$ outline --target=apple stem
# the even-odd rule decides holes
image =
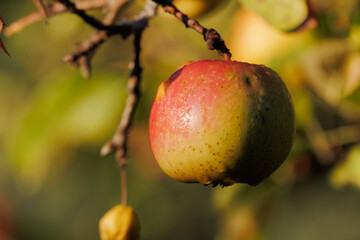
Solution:
[[[121,204],[125,206],[127,205],[128,194],[127,185],[127,162],[120,167],[121,179]]]
[[[172,1],[166,0],[152,0],[159,4],[163,7],[164,11],[169,13],[173,15],[181,21],[183,22],[186,28],[190,28],[194,30],[203,35],[204,39],[207,43],[208,49],[213,50],[217,50],[220,55],[226,60],[231,60],[231,54],[229,50],[226,46],[224,41],[216,30],[212,29],[208,29],[203,26],[197,21],[188,17],[187,15],[182,12],[173,5]]]

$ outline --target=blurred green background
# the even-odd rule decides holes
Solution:
[[[233,54],[233,60],[264,64],[276,70],[286,83],[293,97],[297,119],[297,132],[295,142],[288,159],[271,177],[255,187],[240,184],[223,188],[176,182],[160,171],[153,158],[148,141],[147,124],[150,110],[158,85],[187,60],[220,59],[216,52],[208,51],[201,36],[194,31],[185,29],[182,23],[160,10],[158,16],[152,20],[142,39],[142,62],[143,69],[142,96],[130,137],[129,151],[129,203],[139,215],[142,225],[141,240],[170,239],[205,239],[228,240],[242,239],[287,240],[357,240],[360,236],[360,0],[309,0],[311,12],[304,1],[266,0],[264,6],[240,5],[244,1],[177,0],[178,7],[196,18],[205,26],[217,29],[224,39]],[[0,53],[0,239],[98,239],[98,221],[103,214],[120,201],[120,174],[113,157],[100,158],[99,153],[101,146],[112,137],[124,107],[128,69],[132,46],[131,39],[124,41],[119,37],[113,37],[99,49],[93,60],[91,79],[84,79],[78,71],[61,62],[61,57],[77,49],[75,45],[94,31],[74,15],[66,13],[49,19],[47,25],[40,21],[9,37],[0,35],[11,56]],[[0,1],[0,11],[7,25],[36,10],[31,1]],[[141,1],[130,6],[124,14],[130,17],[141,8]],[[312,18],[300,27],[310,11]],[[89,11],[93,15],[102,16],[96,11]],[[294,25],[283,25],[285,20]]]

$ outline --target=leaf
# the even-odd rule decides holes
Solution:
[[[9,127],[9,136],[7,140],[7,155],[16,177],[18,186],[27,194],[34,194],[39,190],[48,175],[53,163],[59,160],[66,160],[65,154],[69,154],[69,149],[75,146],[84,145],[99,144],[103,142],[116,125],[125,96],[121,90],[125,86],[112,74],[101,74],[102,81],[87,81],[80,77],[60,72],[47,77],[48,82],[35,88],[32,93],[33,97],[28,99],[22,108],[19,108],[19,117]]]
[[[349,184],[353,185],[358,188],[360,189],[360,144],[358,144],[350,150],[345,160],[337,166],[334,169],[331,173],[330,178],[331,183],[335,187],[342,187]]]
[[[9,56],[10,56],[7,50],[6,49],[4,44],[3,43],[2,39],[0,37],[0,48]],[[5,25],[5,24],[1,15],[0,13],[0,33],[1,33]]]
[[[307,5],[305,0],[238,0],[243,6],[259,14],[274,27],[284,31],[292,31],[300,27],[304,23],[305,23],[308,17],[308,10]]]

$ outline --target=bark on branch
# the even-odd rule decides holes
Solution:
[[[204,39],[207,43],[208,49],[213,50],[217,50],[220,55],[226,60],[231,60],[231,54],[229,50],[226,46],[225,43],[218,32],[214,29],[208,29],[203,26],[197,21],[188,17],[187,15],[183,13],[174,6],[170,0],[152,0],[162,6],[165,11],[173,15],[177,18],[183,22],[186,28],[191,28],[199,33],[203,35]]]

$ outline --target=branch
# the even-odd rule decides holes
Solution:
[[[220,55],[226,60],[231,60],[231,54],[229,50],[226,46],[225,43],[218,32],[213,29],[208,29],[204,27],[197,21],[190,18],[175,7],[172,3],[172,1],[166,0],[152,0],[157,3],[163,7],[165,11],[173,15],[183,22],[186,28],[191,28],[199,33],[203,35],[204,39],[207,43],[208,49],[213,50],[217,50]]]
[[[67,9],[69,11],[77,15],[81,18],[88,24],[93,27],[99,30],[105,30],[106,28],[106,27],[102,22],[91,16],[87,14],[86,13],[85,11],[77,8],[76,5],[68,0],[58,0],[58,2],[62,3]]]
[[[112,24],[115,20],[117,14],[120,9],[128,3],[128,0],[117,0],[113,6],[114,7],[104,19],[104,24],[99,22],[91,17],[86,15],[86,13],[78,10],[74,7],[72,3],[67,0],[61,0],[61,2],[66,2],[66,6],[72,11],[81,17],[86,22],[90,21],[90,23],[93,27],[100,26],[100,31],[98,31],[89,37],[88,39],[81,43],[77,51],[73,53],[66,55],[63,59],[64,62],[68,62],[75,67],[79,67],[84,77],[87,78],[90,76],[91,68],[90,62],[92,57],[95,53],[96,49],[103,43],[112,35],[121,35],[123,39],[127,38],[131,34],[135,32],[139,29],[145,28],[147,25],[148,19],[153,17],[155,13],[154,12],[157,5],[150,1],[151,4],[147,4],[143,11],[131,22],[124,22],[118,25]],[[85,19],[83,18],[85,15]]]
[[[105,144],[101,150],[101,155],[105,156],[113,152],[116,152],[116,158],[120,166],[126,164],[127,138],[131,123],[134,116],[136,107],[138,103],[140,96],[140,85],[141,75],[142,69],[140,65],[140,42],[142,33],[142,29],[134,35],[134,58],[131,64],[130,63],[131,69],[130,75],[128,81],[128,92],[129,94],[127,99],[125,108],[123,112],[121,120],[118,126],[117,130],[112,139],[109,143]]]
[[[121,120],[115,133],[111,141],[103,146],[101,150],[101,155],[104,156],[115,152],[117,161],[119,164],[121,166],[126,163],[127,143],[127,138],[128,134],[135,112],[140,96],[140,87],[141,75],[142,69],[140,65],[140,53],[141,49],[140,42],[142,34],[146,27],[146,25],[136,25],[136,23],[133,27],[134,31],[134,56],[133,60],[130,65],[131,69],[129,78],[128,83],[128,92],[129,94],[127,99],[125,108],[123,112]],[[157,8],[157,5],[150,0],[148,0],[147,5],[142,13],[137,18],[141,18],[133,23],[143,20],[149,21],[147,20],[152,16],[154,16]]]
[[[103,31],[99,31],[93,34],[86,40],[81,43],[79,47],[77,52],[64,56],[63,61],[68,62],[75,67],[79,67],[82,74],[85,78],[89,78],[91,73],[91,64],[90,64],[92,57],[95,53],[98,47],[108,39],[108,35],[107,31]],[[130,0],[118,0],[114,2],[111,9],[109,13],[105,16],[104,23],[103,27],[105,28],[114,22],[118,13],[122,7],[126,5]],[[127,37],[130,33],[129,27],[124,24],[123,29],[119,30],[123,38]],[[75,12],[78,12],[76,5],[74,6],[68,1],[66,7],[75,8]],[[84,12],[80,16],[81,18],[85,14]],[[87,17],[88,19],[91,17]]]
[[[127,202],[127,152],[127,148],[128,136],[134,117],[141,93],[140,92],[140,86],[142,69],[140,65],[141,39],[143,32],[147,26],[147,23],[149,19],[154,16],[157,10],[157,4],[154,4],[151,0],[147,0],[147,4],[138,17],[138,20],[133,22],[134,38],[133,42],[134,46],[134,55],[133,60],[130,65],[130,74],[127,87],[128,91],[128,95],[125,108],[123,111],[121,120],[111,141],[103,146],[101,150],[101,155],[104,156],[115,152],[115,157],[120,168],[121,174],[121,187],[122,195],[121,203],[126,206]],[[146,24],[139,25],[134,23],[143,21],[146,21]]]
[[[43,17],[44,18],[48,18],[49,14],[47,8],[47,7],[43,2],[42,0],[32,0],[34,4],[40,13]]]
[[[6,36],[9,36],[20,31],[24,28],[31,24],[44,18],[43,14],[41,12],[37,11],[30,14],[14,22],[7,27],[4,32]],[[80,10],[87,10],[92,9],[101,8],[107,5],[108,4],[108,0],[90,0],[92,1],[88,1],[76,2],[75,4],[76,8]],[[67,8],[62,4],[58,2],[54,2],[53,4],[50,4],[46,6],[48,17],[51,17],[61,13],[67,12]]]

